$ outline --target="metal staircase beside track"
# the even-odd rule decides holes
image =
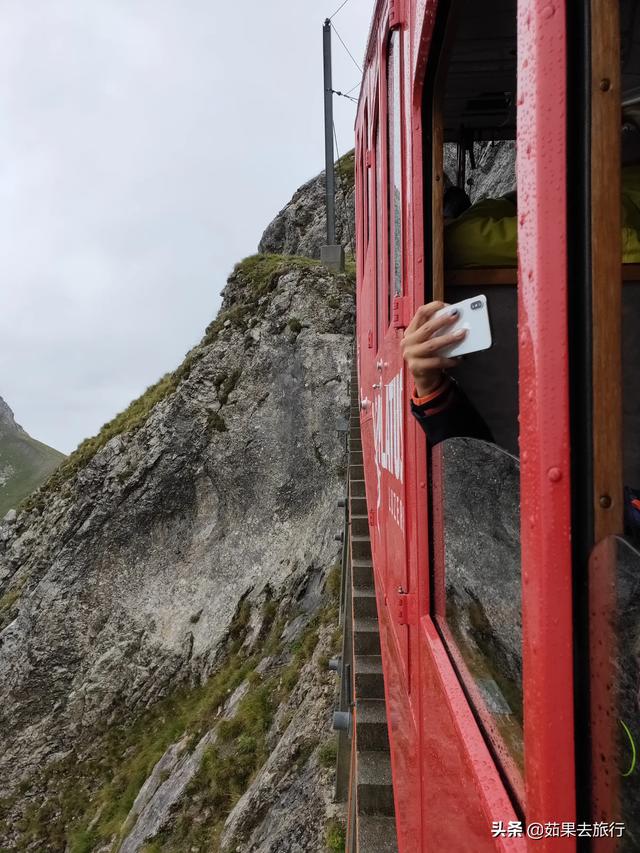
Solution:
[[[336,715],[337,721],[347,730],[340,733],[338,757],[337,799],[349,797],[346,853],[397,853],[397,847],[392,780],[379,629],[365,488],[357,375],[354,368],[351,379],[351,404],[348,438],[348,496],[345,510],[346,528],[343,566],[342,619],[344,634],[341,667],[340,715]]]

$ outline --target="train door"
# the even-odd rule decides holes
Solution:
[[[539,378],[530,372],[531,341],[526,329],[539,310],[532,281],[538,271],[541,285],[546,269],[518,267],[517,240],[530,219],[533,228],[543,210],[559,241],[563,240],[565,224],[560,185],[565,179],[562,76],[564,35],[562,10],[555,4],[545,19],[537,5],[515,0],[463,1],[439,4],[423,88],[422,118],[425,262],[425,301],[440,299],[452,303],[484,293],[489,305],[494,343],[490,350],[468,357],[456,371],[455,380],[488,425],[494,441],[459,436],[425,448],[425,523],[429,532],[420,607],[420,652],[422,767],[422,806],[425,827],[424,850],[521,850],[526,848],[526,821],[570,820],[573,815],[573,747],[571,721],[572,673],[568,517],[552,539],[565,569],[549,586],[549,542],[542,551],[523,546],[523,529],[530,540],[539,507],[539,492],[521,493],[521,484],[543,461],[533,453],[544,433],[523,432],[522,425],[539,406],[534,398]],[[554,674],[547,669],[547,649],[539,643],[540,671],[557,688],[558,720],[552,721],[538,688],[530,707],[538,729],[532,755],[547,758],[547,746],[565,739],[556,759],[564,771],[568,754],[571,766],[560,794],[541,769],[551,765],[531,763],[540,778],[532,784],[524,769],[530,741],[525,736],[526,661],[532,658],[526,639],[533,609],[529,588],[535,586],[543,603],[555,582],[562,593],[549,608],[548,643],[556,649],[556,632],[565,643]],[[535,184],[516,188],[516,159],[532,155],[544,121],[552,118],[561,141],[549,154],[549,176],[560,162],[562,172],[538,194],[541,171],[535,171]],[[538,29],[548,19],[546,49],[555,48],[556,89],[534,84],[526,93],[518,76],[530,61],[536,74],[545,69],[536,53],[544,37]],[[553,300],[562,305],[567,276],[561,266],[555,270]],[[559,523],[567,504],[567,476],[552,500]],[[529,246],[538,260],[542,235],[532,231]],[[518,59],[518,48],[534,45],[527,62]],[[534,352],[534,369],[546,359],[542,346]],[[544,204],[556,193],[556,208],[550,215]],[[542,839],[537,845],[542,851],[559,842]],[[547,392],[562,397],[561,382]],[[531,311],[522,314],[527,297]],[[544,798],[551,789],[556,802]],[[563,619],[553,618],[556,606]]]
[[[456,380],[483,416],[496,440],[492,443],[472,438],[452,438],[427,449],[429,520],[429,586],[423,598],[421,624],[422,733],[424,850],[496,850],[506,842],[495,827],[516,827],[524,812],[522,681],[522,639],[518,433],[518,380],[516,215],[514,172],[516,120],[517,2],[463,2],[440,4],[427,69],[423,103],[425,215],[426,301],[437,299],[452,303],[483,293],[488,297],[495,344],[489,351],[470,357],[456,373]],[[524,849],[526,841],[513,832],[508,849]],[[478,239],[498,220],[500,234]],[[489,195],[485,212],[469,205]],[[462,208],[447,209],[454,195],[463,201]]]

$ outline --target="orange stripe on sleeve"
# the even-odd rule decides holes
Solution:
[[[412,397],[412,402],[417,406],[423,405],[433,400],[445,391],[449,383],[447,375],[443,375],[442,381],[438,385],[435,390],[422,397],[417,397],[415,387],[414,389],[414,393]]]

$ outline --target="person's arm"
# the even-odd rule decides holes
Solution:
[[[463,330],[453,333],[434,334],[455,322],[457,312],[454,308],[449,314],[436,317],[437,312],[445,305],[441,302],[433,302],[418,309],[406,331],[402,343],[403,356],[416,385],[411,405],[412,411],[424,430],[430,443],[434,445],[448,438],[456,436],[477,438],[488,441],[494,441],[489,428],[458,385],[444,373],[445,369],[455,367],[461,360],[457,358],[448,358],[438,354],[441,349],[461,340],[467,333]]]
[[[411,402],[412,412],[420,424],[432,446],[452,437],[468,437],[493,442],[493,437],[487,425],[457,383],[448,376],[443,375],[441,384],[431,393],[422,397],[413,396]]]

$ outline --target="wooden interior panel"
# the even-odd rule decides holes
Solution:
[[[518,272],[516,267],[501,268],[475,268],[445,269],[444,275],[445,285],[457,286],[482,287],[496,285],[517,285],[517,278]],[[623,264],[621,268],[621,278],[624,283],[631,284],[640,284],[640,264]]]
[[[591,0],[591,40],[592,58],[591,81],[591,208],[592,265],[593,372],[594,533],[596,542],[608,535],[621,533],[623,528],[622,472],[621,327],[622,320],[620,263],[621,251],[621,150],[620,134],[621,96],[619,4],[610,0]]]
[[[452,286],[470,286],[513,285],[517,285],[518,277],[518,271],[516,267],[509,268],[483,268],[445,269],[445,284]]]
[[[623,282],[632,283],[640,283],[640,264],[624,264],[622,267],[622,278]]]

